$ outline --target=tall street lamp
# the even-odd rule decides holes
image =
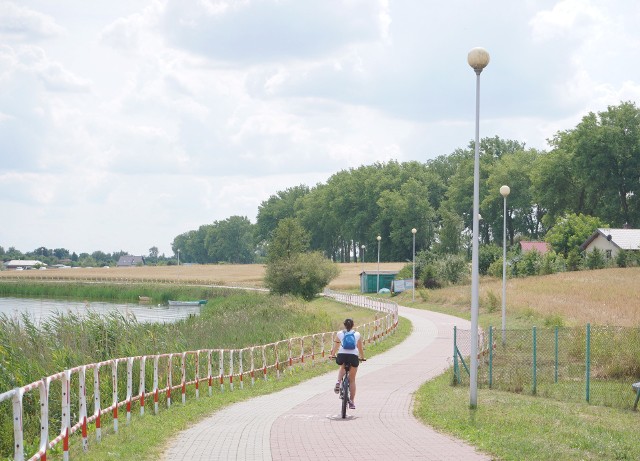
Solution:
[[[503,265],[502,288],[502,341],[503,347],[506,343],[506,237],[507,203],[507,197],[510,193],[510,188],[506,185],[500,186],[500,193],[503,197]]]
[[[361,246],[361,256],[360,254],[362,272],[364,272],[364,256],[366,247],[363,243]]]
[[[475,136],[474,175],[473,206],[472,264],[471,322],[471,327],[470,394],[470,408],[477,408],[478,355],[478,325],[479,303],[479,122],[480,100],[480,74],[490,61],[489,53],[485,49],[477,47],[468,52],[468,63],[474,70],[476,74],[476,103]]]
[[[413,235],[413,248],[412,252],[413,262],[413,271],[412,290],[412,301],[415,301],[415,240],[417,229],[412,227],[411,231]]]
[[[378,260],[377,279],[377,293],[379,293],[380,287],[379,288],[380,274],[380,250],[381,236],[379,235],[377,236],[378,248],[378,256],[377,254]]]

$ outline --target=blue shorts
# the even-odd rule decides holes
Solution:
[[[338,365],[342,365],[346,363],[349,363],[352,367],[357,368],[359,364],[359,358],[357,355],[348,353],[339,353],[336,357],[336,362]]]

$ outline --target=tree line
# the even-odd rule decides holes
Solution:
[[[149,248],[148,264],[176,264],[178,253],[183,263],[253,263],[266,261],[267,251],[279,222],[287,218],[295,219],[309,236],[309,251],[317,251],[335,262],[377,261],[379,248],[381,262],[411,260],[413,247],[412,228],[416,228],[416,251],[470,257],[473,191],[474,141],[466,147],[425,162],[419,161],[375,163],[337,172],[325,182],[311,187],[303,184],[279,191],[260,204],[255,225],[247,217],[233,216],[183,233],[173,239],[171,256],[159,255],[156,247]],[[499,192],[501,185],[508,185],[511,191],[507,199],[507,240],[512,247],[520,240],[548,240],[555,251],[567,257],[569,241],[574,249],[582,242],[596,226],[637,227],[640,221],[640,111],[633,102],[623,102],[602,112],[588,114],[572,129],[557,132],[549,141],[550,151],[527,148],[524,142],[493,137],[480,140],[480,246],[502,245],[503,234],[503,198]],[[6,251],[0,246],[0,256],[3,260],[33,258],[51,265],[66,259],[72,265],[88,266],[113,265],[124,251],[109,253],[99,252],[77,254],[65,249],[40,248],[24,254],[12,247]],[[571,220],[593,218],[579,233],[573,232]],[[555,235],[552,231],[559,226],[572,235]]]
[[[108,253],[99,250],[91,253],[82,252],[78,254],[65,248],[50,249],[43,246],[24,253],[14,247],[10,247],[6,250],[0,245],[0,261],[21,260],[37,260],[49,266],[60,264],[72,267],[92,267],[115,266],[121,256],[130,255],[129,252],[121,250]],[[149,253],[145,257],[145,263],[155,265],[173,265],[177,264],[177,259],[171,256],[167,258],[164,254],[160,254],[158,248],[154,246],[149,249]]]
[[[263,261],[279,221],[288,218],[295,219],[309,235],[309,250],[321,252],[330,259],[338,262],[377,261],[379,248],[381,262],[411,260],[413,247],[411,228],[416,228],[416,252],[425,251],[446,254],[469,255],[472,221],[474,142],[467,147],[422,163],[418,161],[377,163],[341,171],[331,176],[326,183],[312,187],[301,185],[279,191],[260,204],[255,225],[245,217],[237,216],[201,226],[176,237],[171,245],[175,254],[180,250],[181,260],[200,263],[250,263]],[[507,239],[512,246],[519,240],[544,240],[553,228],[571,217],[593,217],[597,225],[614,227],[637,226],[640,221],[640,111],[633,102],[623,102],[602,112],[587,114],[575,128],[557,133],[549,142],[551,149],[547,151],[528,148],[523,142],[495,137],[482,139],[480,143],[480,245],[503,245],[503,198],[499,192],[501,185],[508,185],[511,191],[507,199]],[[550,242],[556,251],[567,254],[557,236]]]

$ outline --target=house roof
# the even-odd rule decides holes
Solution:
[[[588,247],[590,243],[594,241],[599,236],[605,238],[617,247],[623,250],[640,250],[640,229],[608,228],[598,228],[580,247],[581,251]]]
[[[40,265],[45,266],[47,265],[41,262],[42,261],[34,260],[12,260],[5,263],[5,266],[9,267],[14,266],[34,266],[39,264]]]
[[[540,254],[544,254],[549,251],[549,246],[546,242],[532,241],[520,241],[521,248],[522,252],[534,251],[538,251]]]
[[[395,275],[399,273],[399,271],[386,271],[382,270],[380,271],[364,271],[359,274],[362,275],[379,275],[377,274],[384,275]]]
[[[119,257],[119,259],[117,263],[117,266],[131,266],[139,264],[139,263],[144,264],[144,257],[142,256],[124,255]]]

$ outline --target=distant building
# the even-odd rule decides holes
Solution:
[[[624,250],[631,250],[640,251],[640,229],[636,229],[620,228],[616,229],[604,228],[599,228],[580,246],[580,250],[588,252],[592,251],[596,248],[603,252],[607,258],[615,258],[619,251]]]
[[[362,293],[376,293],[377,289],[385,288],[390,290],[395,277],[398,273],[398,271],[365,271],[360,273],[360,287]]]
[[[550,248],[549,247],[548,243],[544,242],[534,241],[520,241],[521,252],[524,253],[531,251],[537,251],[542,255],[548,252]]]
[[[145,261],[143,256],[122,255],[119,259],[117,263],[117,267],[133,267],[141,265],[145,265]]]
[[[19,270],[22,269],[22,270],[33,269],[41,267],[46,267],[47,265],[37,260],[12,260],[5,263],[4,264],[7,269]]]

